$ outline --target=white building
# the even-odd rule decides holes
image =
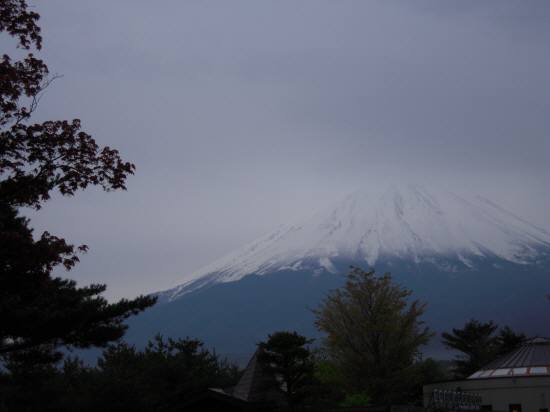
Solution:
[[[526,342],[519,348],[495,361],[463,380],[436,383],[424,386],[424,406],[435,406],[434,403],[448,402],[459,393],[465,393],[471,395],[478,395],[479,409],[486,410],[509,412],[548,412],[550,405],[550,340],[543,338],[535,338]],[[459,405],[447,405],[450,409],[459,408]],[[441,400],[447,394],[447,400]]]

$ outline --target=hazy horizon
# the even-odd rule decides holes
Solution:
[[[47,230],[77,244],[88,244],[90,251],[70,275],[81,283],[107,283],[109,298],[128,297],[174,287],[185,275],[285,223],[296,220],[358,188],[382,189],[391,181],[405,181],[456,192],[480,193],[546,230],[550,230],[550,161],[550,52],[546,39],[550,38],[550,3],[543,0],[526,2],[465,0],[460,2],[306,1],[165,2],[161,5],[144,1],[94,2],[54,0],[46,3],[32,2],[41,16],[45,47],[40,54],[53,72],[64,75],[48,89],[34,120],[78,118],[99,143],[119,149],[124,158],[137,164],[136,175],[128,179],[128,192],[105,194],[93,189],[62,200],[57,196],[31,216],[36,233]]]

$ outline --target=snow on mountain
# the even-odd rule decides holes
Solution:
[[[251,273],[260,275],[285,270],[296,270],[315,267],[328,272],[336,272],[333,263],[335,259],[352,259],[356,261],[364,261],[371,267],[380,259],[393,257],[410,259],[417,263],[430,260],[435,256],[452,256],[467,266],[472,265],[472,258],[495,256],[514,263],[525,264],[534,260],[541,249],[550,247],[550,233],[527,222],[487,199],[480,197],[465,198],[449,192],[429,191],[423,187],[411,185],[401,188],[393,187],[380,195],[365,191],[358,191],[348,196],[326,212],[322,212],[299,224],[284,226],[192,274],[182,285],[161,294],[171,300],[207,284],[236,281]]]

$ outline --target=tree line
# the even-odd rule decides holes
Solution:
[[[421,320],[425,305],[409,299],[411,291],[393,282],[390,275],[377,276],[375,272],[352,268],[344,286],[328,294],[316,311],[317,326],[326,336],[319,345],[313,345],[314,341],[293,331],[276,331],[257,345],[258,361],[267,373],[260,390],[266,392],[274,391],[281,395],[282,403],[266,404],[276,410],[321,410],[328,408],[399,404],[422,405],[422,385],[452,378],[464,378],[522,343],[526,337],[506,327],[500,329],[492,322],[469,321],[464,326],[442,334],[443,344],[460,353],[450,368],[432,359],[422,359],[419,351],[433,335]],[[18,350],[2,356],[3,369],[0,373],[0,411],[87,411],[124,409],[140,411],[175,411],[191,397],[209,388],[218,388],[230,394],[244,372],[204,346],[200,340],[164,338],[160,335],[155,337],[142,350],[119,340],[108,345],[94,366],[87,365],[76,357],[68,355],[63,360],[41,357],[42,351]]]

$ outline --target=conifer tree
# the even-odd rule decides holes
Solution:
[[[497,334],[498,326],[493,321],[483,322],[473,319],[465,323],[462,328],[453,328],[451,332],[444,332],[442,335],[442,342],[446,347],[460,352],[454,361],[454,373],[457,378],[464,378],[472,374],[488,364],[497,358],[511,351],[521,344],[526,338],[525,334],[515,332],[507,326],[501,329]]]
[[[306,395],[305,388],[312,383],[314,367],[313,357],[311,352],[308,347],[313,341],[295,332],[280,331],[269,335],[267,341],[258,343],[259,354],[258,358],[270,375],[275,378],[272,382],[272,389],[282,389],[286,396],[286,400],[292,409],[303,400]]]

